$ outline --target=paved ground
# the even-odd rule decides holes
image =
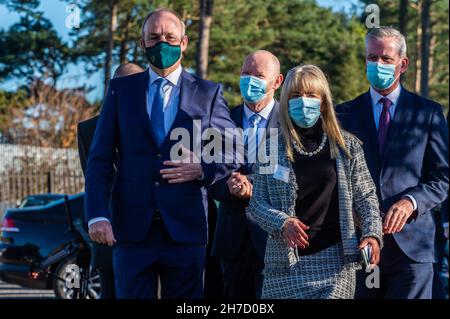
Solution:
[[[52,290],[41,290],[25,288],[17,285],[10,284],[0,281],[0,299],[51,299],[56,298]]]

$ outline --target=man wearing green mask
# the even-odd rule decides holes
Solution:
[[[447,196],[449,177],[448,129],[442,111],[441,105],[407,90],[401,83],[401,75],[407,71],[409,63],[405,38],[399,31],[389,27],[381,27],[370,30],[366,36],[366,75],[371,86],[368,91],[355,99],[335,107],[344,128],[355,135],[362,141],[367,164],[376,186],[380,204],[380,213],[383,220],[384,247],[381,253],[379,266],[380,288],[366,286],[366,273],[361,271],[356,291],[356,298],[417,299],[430,299],[432,295],[435,226],[432,216],[432,209],[441,203]]]
[[[203,297],[203,278],[205,262],[205,246],[207,242],[207,187],[239,168],[239,164],[222,161],[211,162],[204,161],[202,154],[193,154],[194,142],[200,141],[200,150],[206,142],[197,138],[211,128],[219,131],[225,141],[225,128],[235,129],[220,84],[201,79],[187,72],[181,67],[182,55],[188,44],[184,24],[176,13],[168,9],[158,9],[147,16],[143,24],[141,45],[150,64],[146,71],[135,75],[111,80],[90,150],[86,173],[86,191],[85,204],[90,236],[96,242],[114,245],[113,258],[117,298],[157,298],[158,276],[161,282],[161,298],[166,299],[197,299]],[[116,149],[118,159],[117,172],[112,192],[111,205],[107,197],[110,172],[113,168],[113,156]],[[188,132],[190,143],[184,148],[180,148],[179,131]],[[180,152],[185,156],[183,161],[175,160],[174,155]]]

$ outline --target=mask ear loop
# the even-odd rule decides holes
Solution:
[[[266,81],[266,91],[265,93],[266,95],[270,92],[268,91],[267,90],[267,84],[268,84],[272,81],[277,77],[280,75],[275,75],[275,76],[271,78],[272,79]],[[273,88],[272,86],[271,91]]]

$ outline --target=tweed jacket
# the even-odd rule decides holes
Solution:
[[[278,154],[268,154],[268,165],[257,161],[253,184],[253,194],[249,204],[248,211],[262,228],[268,232],[268,237],[265,255],[265,266],[264,273],[275,272],[289,272],[301,258],[296,249],[292,248],[285,243],[282,237],[282,227],[287,218],[296,216],[295,211],[295,203],[297,195],[297,190],[303,186],[297,184],[296,177],[291,163],[287,157],[283,135],[281,133],[274,139],[278,144]],[[346,146],[351,154],[351,159],[341,149],[336,159],[337,177],[339,200],[339,210],[340,228],[345,262],[357,264],[360,259],[360,255],[357,248],[359,241],[356,234],[356,227],[360,228],[362,237],[373,237],[377,238],[382,248],[382,224],[376,190],[365,161],[363,150],[360,141],[349,133],[343,131],[343,135],[346,142]],[[289,171],[288,181],[273,177],[276,165],[283,167]],[[268,145],[272,140],[267,140]]]

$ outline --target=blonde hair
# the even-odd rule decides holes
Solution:
[[[288,101],[295,96],[299,96],[308,92],[313,92],[319,94],[322,100],[321,107],[321,114],[323,130],[327,134],[330,145],[331,157],[335,159],[338,154],[338,146],[345,152],[348,157],[351,157],[344,140],[341,129],[334,110],[331,93],[327,79],[321,69],[313,65],[305,65],[295,67],[288,72],[281,91],[280,106],[280,118],[281,130],[285,140],[287,156],[292,161],[294,160],[292,142],[295,141],[303,148],[300,137],[295,128],[295,125],[290,117],[288,107]]]

